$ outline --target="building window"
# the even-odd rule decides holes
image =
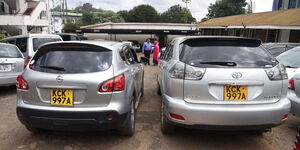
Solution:
[[[40,14],[39,20],[40,19],[47,19],[47,12],[46,11],[42,11]]]
[[[300,8],[300,0],[297,0],[297,8]]]

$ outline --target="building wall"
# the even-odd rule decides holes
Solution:
[[[61,33],[64,27],[65,23],[63,22],[63,18],[60,16],[52,16],[51,19],[52,24],[51,25],[51,33]],[[68,16],[68,19],[70,19],[72,23],[77,23],[81,18],[82,17],[78,17]]]
[[[272,10],[274,11],[282,9],[289,9],[296,8],[300,8],[300,0],[273,0],[273,6]]]

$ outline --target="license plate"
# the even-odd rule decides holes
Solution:
[[[248,100],[248,86],[239,86],[225,85],[224,88],[224,100]]]
[[[53,105],[70,106],[74,105],[73,104],[73,90],[57,89],[51,89],[51,93],[50,104]]]
[[[0,71],[4,72],[9,71],[13,70],[12,69],[11,65],[0,65]]]

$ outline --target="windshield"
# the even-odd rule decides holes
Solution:
[[[42,45],[46,43],[60,41],[62,40],[59,38],[33,38],[33,45],[34,51],[38,51],[36,50]]]
[[[277,57],[278,61],[284,65],[285,66],[291,67],[298,68],[300,67],[300,48],[299,47],[292,50],[288,51],[284,53],[283,53]]]
[[[5,45],[1,45],[0,48],[0,58],[22,58],[22,55],[19,51],[15,46]]]
[[[194,66],[203,67],[211,67],[215,68],[218,67],[235,67],[258,68],[271,67],[275,66],[278,62],[264,49],[259,46],[258,47],[246,46],[234,46],[227,45],[225,46],[216,44],[216,46],[210,45],[211,46],[200,45],[193,43],[188,43],[182,45],[181,61]]]
[[[63,47],[65,48],[57,47],[52,47],[42,52],[38,51],[38,52],[31,62],[30,65],[32,69],[38,71],[42,72],[55,73],[87,73],[104,71],[110,68],[112,61],[112,51],[97,47],[97,49],[88,47],[82,46],[82,48],[72,47]]]

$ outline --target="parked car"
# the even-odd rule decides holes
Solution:
[[[290,80],[295,74],[300,73],[300,68],[299,70],[300,64],[300,47],[296,47],[279,55],[277,58],[278,61],[285,66]]]
[[[291,49],[295,47],[300,46],[300,43],[264,43],[263,46],[275,57],[276,57],[282,53]]]
[[[122,135],[133,135],[135,128],[135,110],[138,106],[139,100],[143,95],[143,65],[134,58],[134,51],[131,51],[129,45],[125,43],[105,41],[87,41],[85,42],[75,41],[73,42],[60,42],[47,44],[41,47],[34,56],[24,71],[24,73],[17,78],[17,114],[20,121],[26,126],[28,130],[34,132],[40,129],[69,130],[95,130],[118,129]]]
[[[173,132],[176,126],[191,127],[193,128],[223,130],[254,130],[260,132],[268,131],[273,127],[277,126],[283,123],[287,120],[291,105],[287,97],[288,82],[285,68],[261,46],[260,40],[237,37],[215,37],[195,36],[193,37],[183,37],[174,39],[160,56],[158,79],[159,88],[158,92],[162,97],[162,102],[161,129],[163,133],[168,133]]]
[[[289,80],[289,84],[288,97],[291,102],[291,113],[299,117],[300,117],[300,74],[298,74],[294,76]]]
[[[70,33],[61,33],[57,34],[64,40],[62,41],[76,41],[85,40],[89,40],[87,38],[81,35],[74,34]]]
[[[3,43],[0,43],[0,86],[10,86],[16,84],[16,80],[17,76],[21,74],[23,72],[24,64],[24,58],[22,54],[18,48],[15,45]]]
[[[9,37],[1,40],[1,42],[3,42],[13,44],[17,46],[21,51],[26,59],[25,66],[40,46],[44,44],[49,42],[62,41],[61,37],[59,35],[49,34],[30,34],[28,35],[22,35]]]

